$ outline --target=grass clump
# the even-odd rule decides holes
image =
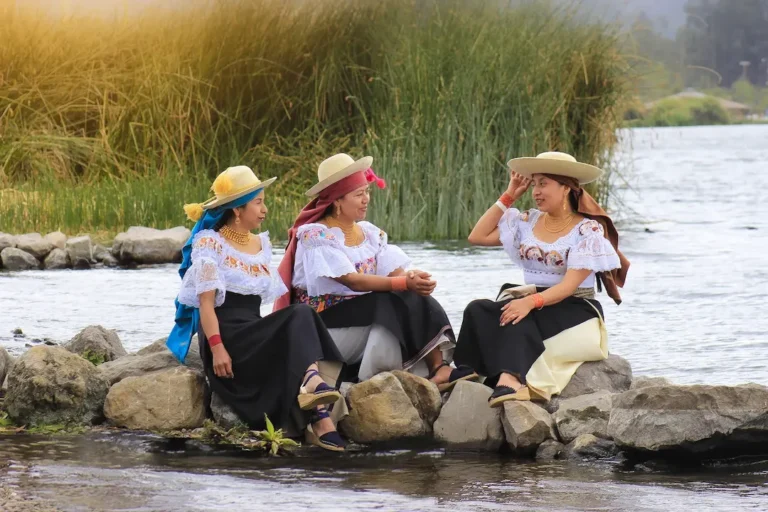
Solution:
[[[96,353],[89,350],[85,350],[80,356],[92,363],[95,366],[99,366],[105,362],[105,356],[102,354]]]
[[[262,451],[270,456],[285,455],[289,454],[292,449],[301,446],[291,439],[284,436],[282,429],[276,429],[265,413],[265,422],[266,430],[258,431],[250,430],[245,424],[238,424],[229,429],[225,429],[211,420],[205,420],[200,438],[205,441],[216,444],[226,444],[239,446],[251,450]]]

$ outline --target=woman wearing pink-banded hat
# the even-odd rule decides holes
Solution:
[[[274,302],[276,311],[293,303],[306,303],[319,313],[348,367],[353,369],[351,380],[364,380],[382,371],[404,369],[428,377],[443,391],[459,380],[478,378],[470,368],[452,368],[449,363],[455,344],[454,334],[444,310],[431,294],[437,284],[428,273],[417,270],[407,270],[411,260],[401,249],[389,243],[385,232],[365,219],[370,200],[370,185],[385,188],[385,182],[371,170],[372,156],[356,160],[345,154],[337,154],[323,161],[318,168],[318,183],[306,193],[313,199],[300,213],[289,233],[290,240],[278,272],[290,291]]]

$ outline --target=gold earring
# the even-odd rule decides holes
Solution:
[[[340,209],[340,205],[338,204],[336,204],[335,209],[335,217],[339,217],[341,212]]]
[[[563,210],[566,211],[567,211],[568,198],[568,194],[566,194],[564,198],[563,205]]]
[[[238,224],[239,225],[241,221],[240,220],[239,216],[236,216],[236,222],[235,220],[236,224]]]

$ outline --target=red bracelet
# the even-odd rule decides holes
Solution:
[[[543,308],[545,304],[545,302],[542,296],[538,293],[535,294],[531,296],[533,300],[534,304],[534,308],[539,309],[539,310]]]
[[[514,198],[506,192],[505,192],[500,196],[499,200],[505,207],[510,208],[514,203]]]
[[[398,276],[391,278],[392,290],[395,291],[408,291],[407,282],[407,276]]]
[[[208,338],[208,343],[210,348],[212,348],[215,346],[223,343],[220,335],[216,334]]]

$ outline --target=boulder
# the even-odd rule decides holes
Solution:
[[[340,423],[341,430],[350,438],[359,443],[368,443],[423,436],[428,433],[423,420],[398,379],[391,372],[383,372],[370,379],[350,387],[347,398],[350,411],[348,416]]]
[[[216,393],[212,393],[210,406],[215,422],[225,429],[230,429],[239,424],[243,424],[244,423],[228,404],[225,403]]]
[[[0,252],[9,247],[14,248],[16,247],[16,237],[12,235],[5,233],[0,232]]]
[[[177,262],[181,261],[181,250],[190,235],[190,230],[182,226],[166,230],[159,230],[150,228],[133,226],[127,232],[117,235],[113,243],[112,254],[122,263],[134,262],[140,264],[153,264]]]
[[[436,385],[428,380],[408,372],[397,370],[391,372],[400,382],[405,392],[418,412],[423,421],[428,432],[432,432],[434,423],[439,415],[442,405],[441,395]]]
[[[609,458],[614,456],[619,452],[614,442],[606,439],[599,438],[590,434],[582,434],[566,446],[565,453],[568,459],[594,459]]]
[[[638,376],[633,379],[630,389],[637,389],[646,387],[661,386],[674,385],[671,381],[664,377],[660,377]]]
[[[536,451],[535,457],[537,461],[550,461],[560,459],[566,449],[565,445],[553,439],[548,439],[541,444]]]
[[[188,353],[183,364],[191,368],[203,371],[203,365],[199,350],[198,336],[195,334],[192,339]],[[151,344],[143,348],[136,352],[136,355],[145,355],[155,353],[164,353],[171,354],[166,345],[167,337],[164,337],[157,340]]]
[[[99,244],[94,244],[92,251],[93,259],[97,262],[102,262],[107,255],[111,255],[111,250],[106,248]]]
[[[69,267],[69,259],[66,251],[62,249],[58,248],[54,248],[46,257],[43,263],[43,269],[48,270],[65,269]]]
[[[115,267],[119,266],[119,263],[117,259],[110,253],[103,255],[101,262],[105,267]]]
[[[537,404],[527,401],[508,401],[503,404],[503,411],[501,417],[506,440],[511,449],[517,454],[528,455],[535,453],[537,449],[544,441],[557,438],[553,429],[554,423],[549,413]]]
[[[103,357],[104,361],[113,361],[127,354],[115,330],[108,330],[101,326],[88,326],[63,346],[68,350],[82,356],[88,352],[93,355]]]
[[[90,264],[93,259],[91,236],[85,235],[68,239],[66,243],[66,250],[73,267],[76,268],[89,268]]]
[[[741,454],[768,453],[768,387],[752,384],[741,386],[716,386],[704,385],[682,386],[671,385],[640,388],[614,396],[608,428],[608,434],[620,447],[631,451],[650,452],[668,452],[695,457],[718,457],[723,455],[731,457]]]
[[[2,347],[0,347],[0,384],[4,383],[6,377],[10,372],[13,367],[15,361],[13,357]]]
[[[135,354],[122,357],[114,361],[105,363],[98,367],[103,377],[112,385],[113,385],[129,377],[141,376],[181,366],[173,354],[169,350],[139,354]]]
[[[204,384],[202,375],[198,372],[187,368],[179,367],[147,375],[126,378],[111,387],[104,403],[104,415],[114,425],[131,429],[148,430],[168,430],[193,429],[201,426],[205,420],[204,395]]]
[[[54,248],[65,249],[65,245],[67,240],[67,236],[63,233],[59,231],[47,234],[44,238],[52,244]]]
[[[27,425],[42,424],[93,424],[103,420],[103,405],[108,389],[108,385],[95,366],[81,357],[61,347],[42,345],[30,349],[18,359],[9,376],[5,407],[14,423]]]
[[[32,233],[30,234],[20,235],[16,237],[16,247],[21,250],[34,256],[37,260],[42,260],[55,246],[48,240],[38,233]]]
[[[487,401],[493,391],[488,387],[474,382],[460,381],[455,386],[434,425],[434,434],[437,439],[456,448],[494,452],[498,451],[504,442],[504,432],[501,419],[501,408],[490,408]]]
[[[14,271],[38,269],[40,268],[40,262],[32,255],[18,248],[7,247],[0,252],[0,261],[2,261],[2,267],[7,270]]]
[[[606,391],[599,392],[572,398],[561,401],[558,409],[553,415],[560,439],[567,444],[583,434],[590,434],[602,438],[608,438],[608,422],[610,417],[612,398],[612,394]]]
[[[607,391],[613,393],[620,393],[629,389],[632,382],[632,372],[630,364],[624,359],[619,356],[611,354],[606,360],[591,362],[586,362],[581,365],[561,394],[552,399],[545,407],[550,413],[554,413],[562,400],[601,391]]]

